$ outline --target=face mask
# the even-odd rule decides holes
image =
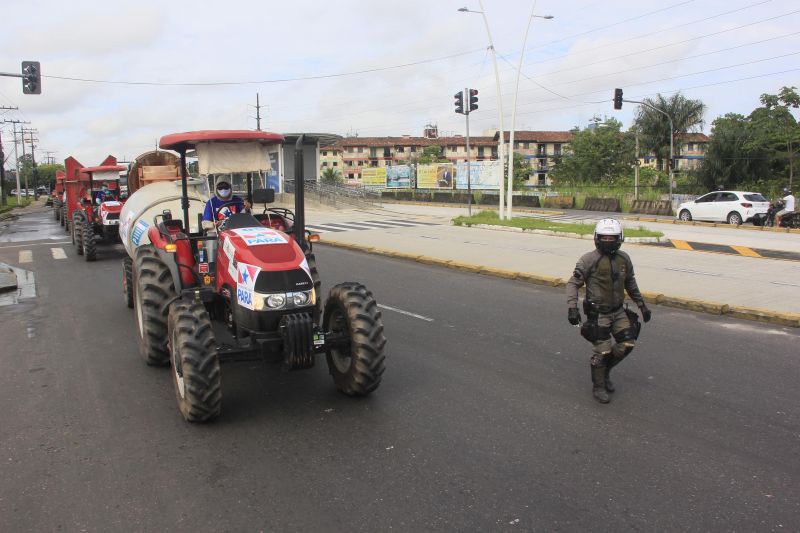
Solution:
[[[229,197],[231,193],[231,189],[227,188],[221,188],[216,190],[221,197],[225,198]]]

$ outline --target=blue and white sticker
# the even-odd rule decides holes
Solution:
[[[135,226],[132,233],[131,238],[132,243],[136,246],[139,246],[142,238],[146,233],[150,225],[144,220],[139,220]]]
[[[279,244],[286,244],[288,241],[283,236],[273,229],[261,227],[262,228],[242,228],[231,230],[236,234],[241,238],[242,238],[247,246]]]
[[[240,306],[244,307],[248,309],[252,310],[254,309],[253,296],[253,291],[249,289],[245,285],[237,284],[237,300]]]

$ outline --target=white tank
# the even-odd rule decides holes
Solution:
[[[126,201],[121,212],[119,229],[120,237],[128,255],[133,258],[137,247],[142,245],[149,244],[150,240],[147,233],[150,227],[154,225],[154,217],[163,213],[164,210],[170,210],[173,218],[183,220],[183,210],[181,204],[181,181],[162,181],[149,184],[138,189]],[[198,215],[203,213],[208,196],[206,180],[198,179],[188,179],[189,212],[189,230],[194,233],[199,232],[198,221]]]

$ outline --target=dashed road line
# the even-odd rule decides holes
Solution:
[[[432,322],[435,320],[432,318],[417,314],[382,304],[378,304],[378,307],[384,309],[396,312],[404,315],[423,320],[423,321]]]
[[[675,268],[666,267],[665,270],[680,272],[701,275],[717,277],[722,275],[718,273],[705,272],[693,270],[689,269]]]
[[[31,250],[20,250],[19,253],[19,263],[29,263],[33,261],[33,255]]]
[[[63,248],[59,247],[55,248],[50,248],[53,259],[59,260],[60,259],[64,259],[68,258]]]

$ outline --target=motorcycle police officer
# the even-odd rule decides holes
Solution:
[[[596,224],[594,235],[595,250],[585,254],[578,260],[574,271],[566,286],[569,323],[575,326],[581,325],[581,317],[578,307],[578,290],[581,286],[586,285],[586,297],[583,304],[587,319],[581,327],[581,335],[593,344],[593,353],[590,363],[594,398],[602,404],[610,401],[609,393],[616,390],[610,380],[610,371],[632,351],[641,326],[636,313],[623,307],[626,291],[639,308],[645,323],[651,319],[651,312],[646,306],[635,279],[633,266],[629,255],[619,250],[624,240],[624,231],[616,219],[603,219]]]

